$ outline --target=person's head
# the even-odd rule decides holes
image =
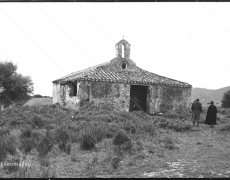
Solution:
[[[211,105],[215,104],[213,103],[215,102],[211,101]]]
[[[196,99],[197,102],[199,102],[199,99]]]

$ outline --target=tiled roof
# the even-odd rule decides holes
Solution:
[[[119,83],[141,84],[152,85],[174,86],[175,87],[187,87],[191,88],[192,87],[190,84],[172,79],[168,78],[149,72],[138,67],[134,70],[114,70],[103,68],[106,65],[110,63],[110,61],[105,63],[104,63],[84,70],[75,72],[54,81],[53,82],[65,83],[65,82],[77,80],[87,81],[91,81]]]

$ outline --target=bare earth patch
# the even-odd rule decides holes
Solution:
[[[164,160],[169,165],[168,168],[158,169],[154,171],[143,174],[143,177],[208,177],[206,178],[215,177],[229,177],[230,173],[230,156],[229,150],[230,146],[229,137],[229,133],[220,132],[218,126],[215,127],[214,130],[205,125],[201,125],[200,128],[197,128],[190,132],[182,133],[178,133],[178,141],[181,141],[180,146],[180,151],[176,152],[173,152],[171,157],[165,157]],[[174,132],[174,137],[177,136]]]

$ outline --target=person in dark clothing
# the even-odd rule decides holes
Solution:
[[[199,103],[199,99],[195,99],[197,100],[192,104],[191,110],[192,108],[192,114],[193,128],[195,125],[196,120],[197,122],[197,127],[199,127],[199,124],[200,114],[202,111],[202,106],[200,102]]]
[[[214,125],[216,125],[217,109],[216,106],[215,106],[213,101],[211,101],[211,105],[208,107],[208,111],[207,112],[205,124],[211,125],[209,126],[212,128],[214,128]]]

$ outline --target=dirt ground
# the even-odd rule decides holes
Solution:
[[[177,139],[179,150],[172,152],[171,156],[164,157],[164,161],[169,165],[163,168],[157,168],[153,171],[143,173],[141,177],[199,177],[203,178],[217,177],[230,177],[230,153],[229,151],[230,147],[229,132],[225,132],[219,131],[219,124],[213,129],[206,125],[200,125],[200,127],[195,127],[192,131],[184,133],[173,133]]]

